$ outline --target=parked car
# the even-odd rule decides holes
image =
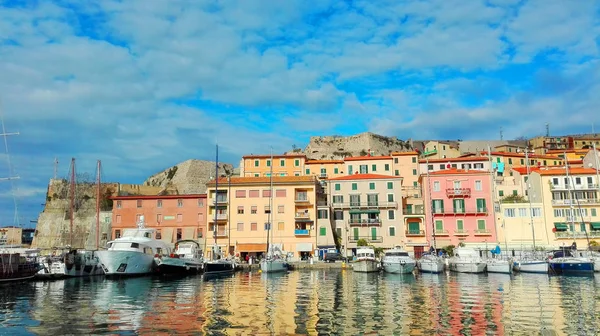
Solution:
[[[326,262],[334,262],[338,260],[344,260],[344,258],[340,253],[336,252],[327,252],[325,255],[323,260]]]

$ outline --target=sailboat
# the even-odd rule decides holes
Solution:
[[[525,273],[548,273],[549,267],[546,256],[540,255],[536,252],[535,237],[535,229],[533,221],[533,215],[531,203],[530,180],[530,169],[528,153],[529,153],[529,148],[525,148],[525,158],[528,178],[527,185],[528,200],[529,204],[530,222],[532,233],[533,252],[524,255],[520,257],[513,262],[513,270]]]
[[[550,268],[554,274],[592,274],[594,271],[594,264],[592,260],[588,258],[578,257],[575,256],[574,252],[576,252],[576,243],[574,241],[570,248],[563,248],[559,251],[555,251],[549,261]],[[575,213],[573,194],[571,187],[573,182],[569,174],[568,160],[565,160],[565,170],[567,181],[567,191],[569,195],[571,215],[571,226],[574,227]],[[573,237],[575,240],[575,234],[573,230]],[[567,157],[565,152],[565,158]]]
[[[219,180],[218,167],[218,144],[216,145],[215,180],[215,200],[213,233],[214,237],[214,244],[213,246],[210,260],[204,262],[204,274],[208,275],[229,274],[234,272],[235,268],[235,263],[231,260],[224,258],[220,247],[217,243],[217,232],[218,224],[217,219],[218,213],[216,205],[217,205],[218,185]],[[227,195],[229,200],[231,195]],[[230,201],[227,206],[231,206]]]
[[[272,244],[272,238],[273,232],[271,222],[271,218],[273,210],[273,156],[271,151],[271,161],[269,178],[270,188],[269,208],[270,210],[268,215],[267,230],[267,254],[265,259],[261,260],[260,267],[262,272],[270,273],[283,272],[288,270],[288,266],[287,262],[283,259],[281,255],[276,255],[274,249],[274,244]]]
[[[433,215],[434,211],[432,202],[431,208],[432,218],[432,241],[433,243],[429,252],[423,255],[417,262],[417,267],[421,272],[430,273],[440,273],[444,271],[445,267],[445,261],[439,256],[436,253],[435,227]],[[429,170],[427,170],[427,176],[429,193],[431,196],[431,183],[429,175]],[[427,161],[428,164],[428,158]]]

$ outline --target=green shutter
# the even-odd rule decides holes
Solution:
[[[393,182],[387,182],[387,189],[393,189]]]
[[[487,230],[486,229],[486,225],[485,220],[478,220],[478,230],[483,231]]]
[[[259,166],[259,161],[257,160],[254,161],[254,166],[257,167]]]
[[[371,236],[372,240],[376,240],[377,238],[377,228],[373,227],[371,229]]]
[[[460,231],[464,230],[464,225],[463,220],[457,220],[457,230]]]
[[[477,208],[477,212],[484,212],[486,209],[486,203],[485,199],[478,199],[476,200]]]
[[[504,196],[504,191],[503,190],[499,190],[499,196],[502,197]]]
[[[518,191],[517,190],[513,190],[513,196],[517,196],[518,195]]]
[[[359,239],[359,228],[355,228],[357,227],[353,228],[353,231],[354,239],[357,240]]]
[[[395,227],[391,227],[390,226],[389,231],[390,236],[395,236]]]
[[[417,158],[416,157],[412,157],[412,163],[416,163],[417,162]]]
[[[410,234],[419,234],[420,232],[420,223],[418,222],[409,222],[408,225],[408,229]]]
[[[413,169],[413,175],[417,175],[417,169]]]
[[[374,190],[375,188],[375,184],[374,182],[370,182],[369,185],[370,190]]]
[[[413,184],[414,187],[418,187],[418,182],[416,181],[414,181]]]
[[[299,165],[299,159],[295,159],[294,164],[297,168]]]
[[[334,168],[334,174],[338,174],[339,173],[339,169],[338,168]]]
[[[266,163],[267,163],[267,167],[270,167],[271,165],[271,160],[267,160]]]
[[[348,175],[352,175],[353,173],[353,167],[354,166],[350,165],[348,167]]]
[[[335,189],[336,191],[340,191],[341,190],[341,186],[338,182],[338,184],[335,184]]]
[[[372,164],[372,172],[376,172],[376,165],[374,164]]]
[[[592,208],[591,211],[591,215],[592,217],[596,217],[597,215],[596,209],[594,208]]]
[[[395,170],[394,176],[395,174],[395,176],[399,176],[399,170]]]
[[[384,169],[385,171],[389,171],[390,169],[389,164],[385,164]]]
[[[320,230],[320,236],[326,236],[326,229],[325,227],[321,227]]]
[[[436,220],[435,223],[436,227],[436,231],[440,232],[443,231],[444,227],[443,229],[443,221],[441,220]]]
[[[388,202],[394,202],[394,194],[388,194]]]
[[[310,169],[307,168],[305,171],[306,175],[310,175]]]
[[[357,183],[352,183],[352,190],[357,190]]]

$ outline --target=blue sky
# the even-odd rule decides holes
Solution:
[[[33,1],[0,0],[0,97],[7,129],[22,134],[8,139],[14,172],[22,178],[15,183],[23,224],[35,219],[42,207],[48,179],[53,175],[53,159],[59,158],[59,176],[67,176],[70,158],[76,156],[79,170],[94,174],[96,159],[102,159],[105,179],[140,184],[147,176],[189,158],[213,159],[215,140],[221,145],[221,158],[236,165],[242,154],[289,150],[293,144],[304,147],[311,135],[348,135],[369,131],[401,138],[498,139],[501,126],[506,138],[541,135],[547,121],[553,134],[590,132],[594,122],[600,129],[600,69],[599,65],[600,5],[598,1],[513,0],[333,1],[241,1],[163,0]],[[1,225],[12,225],[13,210],[7,182],[0,188]]]

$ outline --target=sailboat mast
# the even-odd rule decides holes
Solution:
[[[269,204],[269,208],[268,221],[267,226],[268,224],[267,239],[267,253],[266,251],[267,256],[269,256],[270,246],[270,235],[272,234],[271,227],[271,218],[273,211],[272,207],[273,203],[273,164],[274,166],[272,147],[271,150],[271,159],[269,178],[270,191]]]
[[[431,214],[432,234],[432,242],[434,250],[436,250],[435,225],[435,223],[434,216],[435,210],[432,197],[431,198],[432,193],[431,182],[429,174],[429,169],[428,158],[426,158],[426,173],[428,184],[428,194],[430,195],[431,207]]]
[[[218,206],[217,208],[218,200],[218,182],[219,178],[218,167],[218,144],[216,144],[216,150],[215,173],[215,189],[214,212],[214,222],[213,226],[214,246],[212,256],[212,260],[216,260],[217,242],[217,218]]]
[[[600,164],[598,158],[598,151],[597,151],[595,143],[593,144],[594,156],[594,157],[596,173],[596,186],[599,192],[600,192]]]
[[[70,188],[70,221],[69,240],[69,244],[72,249],[73,246],[73,227],[74,223],[75,199],[75,172],[76,168],[75,163],[75,158],[72,158],[71,165]]]
[[[526,187],[527,191],[527,195],[529,207],[530,223],[532,231],[533,250],[535,251],[536,247],[535,230],[534,228],[533,217],[531,200],[531,196],[530,187],[531,183],[530,178],[531,178],[530,174],[531,172],[529,158],[529,146],[527,145],[525,149],[525,155],[527,174],[527,185]]]
[[[490,174],[492,190],[492,197],[491,197],[493,209],[492,210],[494,221],[494,228],[496,236],[497,242],[499,242],[498,239],[498,229],[496,217],[496,201],[495,203],[496,195],[496,183],[494,174],[494,170],[492,168],[492,163],[491,148],[488,144],[487,148],[488,150],[488,158],[490,166]],[[485,211],[487,209],[481,209]]]
[[[96,180],[97,185],[96,206],[96,250],[100,249],[99,248],[99,244],[100,238],[99,240],[100,228],[100,209],[101,187],[101,162],[99,159],[97,162],[97,182]]]
[[[7,133],[5,128],[4,117],[2,111],[1,101],[0,104],[0,120],[2,124],[2,132],[1,136],[3,136],[4,140],[4,145],[5,149],[7,166],[8,170],[8,176],[0,179],[0,181],[10,181],[11,187],[11,192],[14,204],[14,222],[15,226],[20,226],[19,223],[18,209],[17,198],[15,193],[15,189],[13,180],[17,180],[20,178],[17,176],[12,176],[13,172],[12,169],[12,165],[9,153],[9,148],[8,143],[7,136],[14,135],[19,135],[19,132],[13,133]]]
[[[573,236],[573,241],[575,241],[575,230],[574,226],[575,226],[574,220],[575,216],[575,209],[573,203],[574,198],[573,196],[573,192],[571,186],[572,182],[573,182],[570,177],[568,163],[568,158],[565,150],[564,154],[565,166],[566,177],[567,181],[566,185],[567,187],[567,191],[569,195],[569,201],[571,213],[570,219],[571,221],[571,225]]]

